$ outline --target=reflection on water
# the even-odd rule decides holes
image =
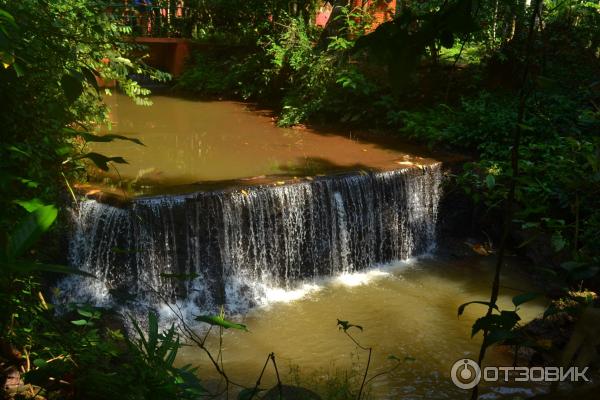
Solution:
[[[93,144],[93,150],[108,156],[123,156],[129,164],[117,166],[119,174],[112,170],[108,176],[115,180],[119,177],[126,181],[133,181],[147,193],[150,187],[184,185],[222,181],[234,181],[252,178],[257,183],[262,183],[270,177],[274,180],[341,171],[366,169],[375,170],[399,169],[416,164],[424,164],[433,161],[394,150],[390,146],[355,140],[350,132],[346,137],[332,134],[325,134],[308,129],[279,128],[267,117],[249,109],[244,104],[225,101],[195,101],[163,96],[154,96],[152,107],[137,106],[123,95],[116,94],[105,99],[111,110],[111,132],[141,139],[145,147],[126,141]],[[101,132],[110,132],[106,126]],[[106,178],[103,174],[96,179]]]
[[[484,307],[475,305],[467,308],[463,317],[457,318],[457,307],[466,301],[488,299],[494,260],[487,258],[476,258],[465,261],[453,262],[425,259],[355,274],[344,275],[327,282],[312,282],[290,293],[283,291],[273,294],[271,305],[251,312],[241,319],[251,332],[226,331],[224,335],[224,365],[231,378],[248,386],[254,384],[267,354],[275,352],[281,370],[287,371],[290,366],[299,366],[302,375],[309,376],[317,371],[319,376],[338,370],[362,369],[366,361],[366,354],[357,349],[336,327],[337,318],[364,326],[364,332],[355,331],[354,336],[364,345],[373,347],[372,375],[385,370],[394,364],[388,358],[391,354],[401,359],[412,357],[415,361],[408,361],[392,373],[375,379],[372,385],[372,399],[466,399],[468,393],[454,387],[449,379],[449,371],[455,361],[464,357],[477,358],[481,337],[470,338],[471,324],[486,311]],[[501,308],[512,308],[511,298],[522,291],[531,290],[513,269],[504,276],[499,304]],[[181,352],[179,362],[200,365],[201,377],[209,381],[216,378],[204,354],[192,347],[185,347]],[[526,386],[507,388],[483,387],[484,398],[497,398],[503,394],[531,394],[533,389]],[[512,365],[512,357],[509,351],[499,348],[488,350],[487,365]],[[529,320],[543,312],[543,303],[527,303],[519,313],[524,320]],[[270,372],[264,386],[274,384],[274,378]],[[212,347],[217,349],[217,342],[212,342]]]

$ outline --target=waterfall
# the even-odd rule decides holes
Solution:
[[[156,306],[165,302],[174,302],[193,309],[214,310],[223,304],[229,313],[242,312],[253,306],[265,303],[268,288],[293,289],[297,285],[323,277],[362,270],[376,265],[409,258],[424,253],[434,246],[442,166],[438,163],[424,167],[350,175],[321,177],[283,185],[268,185],[182,195],[138,198],[121,208],[91,200],[83,201],[75,215],[70,251],[71,265],[96,275],[97,279],[73,276],[59,282],[58,302],[86,302],[102,306],[116,303],[139,302]]]

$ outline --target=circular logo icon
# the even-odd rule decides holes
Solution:
[[[481,378],[481,370],[478,364],[473,360],[464,358],[457,361],[453,364],[451,371],[451,378],[453,383],[458,387],[466,390],[471,389],[477,385]]]

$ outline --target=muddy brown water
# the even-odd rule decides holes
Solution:
[[[305,285],[297,290],[273,292],[272,305],[254,310],[238,320],[248,326],[249,332],[226,330],[223,339],[223,363],[230,378],[244,385],[253,386],[269,352],[275,352],[283,383],[304,385],[326,395],[328,385],[350,374],[355,390],[360,384],[368,353],[357,348],[336,326],[337,318],[362,326],[364,330],[350,329],[353,335],[363,346],[374,348],[369,377],[390,370],[396,363],[390,356],[401,359],[400,366],[392,372],[374,379],[369,386],[370,399],[467,399],[471,393],[453,386],[449,373],[454,362],[462,358],[477,358],[482,336],[471,337],[471,327],[474,321],[485,313],[485,307],[476,305],[468,307],[461,318],[457,318],[457,309],[463,303],[474,300],[486,300],[489,296],[494,260],[486,257],[472,257],[460,261],[428,258],[402,263]],[[530,289],[516,262],[508,266],[503,276],[499,304],[501,309],[513,309],[511,298]],[[482,389],[485,399],[525,397],[543,389],[532,385],[511,383],[499,385],[485,384]],[[214,386],[218,378],[205,354],[193,346],[181,349],[179,363],[200,366],[200,376]],[[486,365],[511,366],[513,361],[510,349],[493,348],[488,351]],[[541,314],[545,303],[540,300],[523,305],[519,314],[525,322]],[[273,370],[269,368],[263,381],[264,388],[276,383]],[[213,336],[209,346],[216,354],[218,336]]]
[[[92,182],[106,190],[119,192],[123,189],[138,194],[175,193],[211,189],[218,187],[287,182],[317,175],[358,171],[381,171],[428,164],[435,162],[424,149],[384,137],[349,131],[332,133],[305,128],[283,128],[276,126],[272,118],[242,103],[226,101],[197,101],[165,96],[153,96],[153,105],[149,107],[139,106],[119,93],[104,98],[110,109],[111,126],[100,127],[99,133],[119,134],[142,140],[144,147],[128,141],[116,141],[109,143],[93,143],[91,150],[110,157],[119,156],[125,158],[128,164],[113,164],[108,174],[93,169]]]
[[[235,381],[247,386],[253,386],[268,353],[275,352],[283,382],[314,388],[326,397],[327,387],[347,376],[355,389],[359,384],[368,354],[355,346],[336,326],[337,318],[363,326],[363,331],[352,329],[353,335],[362,345],[374,348],[369,377],[385,372],[400,360],[398,368],[371,381],[367,388],[372,399],[467,399],[469,393],[455,387],[450,380],[450,369],[455,361],[465,357],[476,358],[482,337],[471,338],[471,325],[486,311],[480,306],[469,307],[461,318],[457,317],[457,306],[468,301],[488,299],[494,261],[491,257],[474,257],[458,260],[424,258],[328,279],[302,283],[294,290],[272,290],[268,306],[257,308],[235,319],[247,325],[250,332],[231,330],[224,331],[222,360],[228,375]],[[435,159],[421,149],[401,143],[352,133],[335,134],[307,129],[285,129],[276,126],[270,117],[236,102],[201,102],[156,95],[152,107],[139,107],[119,94],[105,99],[111,108],[112,130],[104,126],[100,131],[140,138],[145,147],[125,141],[93,144],[92,150],[110,156],[123,156],[129,164],[118,165],[107,174],[95,173],[95,183],[82,187],[145,195],[210,189],[215,187],[260,184],[280,184],[317,175],[361,170],[382,171],[434,163]],[[199,375],[210,388],[218,387],[218,376],[203,351],[187,345],[180,352],[177,363],[198,366]],[[512,310],[511,297],[531,289],[515,262],[504,273],[499,305]],[[504,384],[483,386],[484,399],[532,395],[541,388],[529,385]],[[505,349],[494,348],[488,352],[487,365],[512,365],[512,354]],[[524,322],[539,315],[545,306],[540,300],[523,305],[520,313]],[[275,383],[274,372],[269,368],[261,385],[267,387]],[[216,353],[218,337],[211,336],[208,343]]]

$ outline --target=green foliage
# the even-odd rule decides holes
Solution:
[[[89,0],[66,1],[25,0],[17,2],[0,0],[0,7],[5,13],[2,22],[2,58],[8,57],[9,68],[0,68],[0,106],[3,111],[0,120],[3,130],[0,151],[1,166],[0,187],[2,212],[0,227],[10,225],[12,215],[22,215],[22,210],[13,204],[12,199],[37,197],[49,203],[55,202],[64,184],[64,176],[70,179],[83,177],[84,173],[80,163],[72,163],[82,149],[82,139],[92,139],[90,135],[74,136],[66,127],[87,130],[106,118],[106,110],[102,103],[96,79],[116,80],[123,91],[139,103],[147,103],[148,92],[127,76],[131,73],[146,74],[163,81],[168,76],[146,67],[139,55],[139,48],[123,38],[129,30],[105,12],[107,3]]]
[[[301,0],[293,2],[282,0],[267,1],[221,0],[190,0],[185,5],[193,9],[196,26],[193,38],[203,41],[232,44],[249,43],[254,43],[258,37],[269,33],[275,25],[279,23],[290,14],[307,22],[314,18],[318,0]]]
[[[369,117],[369,110],[363,106],[378,89],[378,85],[367,78],[362,68],[350,60],[349,50],[354,46],[354,38],[364,33],[370,22],[370,17],[364,10],[344,7],[338,18],[345,20],[343,31],[331,38],[326,49],[322,51],[316,48],[320,32],[302,18],[290,17],[283,14],[279,17],[279,23],[257,39],[257,45],[251,54],[235,54],[229,57],[223,57],[212,52],[203,51],[196,56],[196,63],[179,79],[178,88],[206,95],[231,95],[245,99],[266,100],[278,99],[281,111],[278,125],[287,126],[313,120],[341,121],[354,124]]]
[[[33,361],[31,368],[24,376],[25,382],[42,388],[42,394],[50,398],[123,399],[135,399],[196,398],[205,392],[195,375],[195,370],[189,366],[177,368],[173,365],[180,344],[174,326],[160,334],[155,314],[149,314],[149,325],[147,333],[142,330],[137,322],[132,320],[138,338],[128,338],[119,331],[103,327],[101,312],[97,309],[86,307],[77,308],[74,313],[76,319],[69,321],[57,320],[52,314],[51,305],[45,309],[39,309],[29,326],[20,328],[18,339],[37,344],[28,355]],[[51,325],[60,331],[48,330]]]
[[[85,179],[84,165],[80,160],[87,159],[108,170],[109,163],[125,160],[85,152],[85,141],[109,141],[123,138],[117,135],[98,136],[88,132],[106,116],[96,78],[117,81],[121,89],[139,103],[148,104],[148,91],[129,78],[129,73],[144,74],[163,81],[168,76],[145,66],[138,54],[140,49],[123,38],[129,31],[106,12],[107,2],[87,0],[66,1],[25,0],[20,2],[0,1],[0,97],[2,136],[0,140],[0,229],[2,233],[0,255],[0,345],[22,355],[22,362],[16,362],[25,370],[24,381],[40,387],[40,395],[50,398],[131,399],[186,397],[200,393],[191,369],[176,371],[168,364],[151,363],[144,352],[120,333],[101,326],[100,311],[89,308],[78,308],[76,318],[66,319],[57,316],[51,304],[46,302],[47,289],[39,285],[41,273],[84,273],[56,263],[58,246],[49,232],[60,215],[58,207],[49,204],[61,204],[65,185],[70,189],[67,179]],[[169,336],[159,336],[157,349],[168,347],[172,358],[179,343],[172,332]],[[154,387],[154,393],[146,392]]]
[[[440,8],[425,12],[414,11],[410,8],[405,9],[397,18],[382,24],[373,32],[361,37],[356,43],[354,50],[358,51],[366,49],[372,53],[378,61],[388,66],[390,81],[395,88],[399,89],[404,87],[414,75],[416,69],[428,46],[435,55],[438,44],[450,49],[454,44],[457,37],[462,37],[476,31],[478,27],[474,19],[472,10],[473,6],[473,0],[459,0],[455,2],[444,2]]]
[[[532,237],[529,243],[517,243],[524,246],[543,236],[547,236],[556,252],[566,252],[579,261],[589,263],[600,256],[594,237],[600,230],[598,212],[600,205],[597,200],[599,172],[598,155],[600,144],[594,134],[600,126],[597,113],[591,110],[585,100],[591,98],[588,89],[566,95],[564,88],[548,90],[541,90],[528,103],[528,112],[523,130],[523,144],[520,149],[520,176],[516,193],[517,208],[514,223]],[[472,98],[463,98],[459,107],[438,106],[424,111],[402,111],[400,119],[405,123],[400,133],[411,138],[427,142],[432,146],[441,145],[448,148],[474,152],[479,155],[479,160],[465,164],[463,172],[457,177],[457,181],[474,202],[483,204],[488,211],[500,211],[507,194],[511,168],[509,163],[510,135],[515,128],[516,104],[510,97],[484,93]]]
[[[523,293],[513,297],[512,301],[514,306],[514,310],[500,310],[494,303],[492,306],[492,312],[484,316],[477,319],[473,324],[471,333],[472,337],[481,332],[487,332],[483,346],[488,347],[497,343],[501,343],[521,346],[524,345],[531,345],[518,329],[521,318],[518,314],[519,307],[539,296],[537,293]],[[459,318],[463,314],[466,307],[472,304],[481,304],[489,307],[490,303],[483,301],[472,301],[462,304],[458,309],[458,314]]]
[[[194,317],[194,319],[197,321],[206,323],[213,326],[218,326],[227,329],[231,328],[246,331],[248,331],[247,326],[242,324],[232,322],[225,319],[223,315],[214,316],[204,315]]]

